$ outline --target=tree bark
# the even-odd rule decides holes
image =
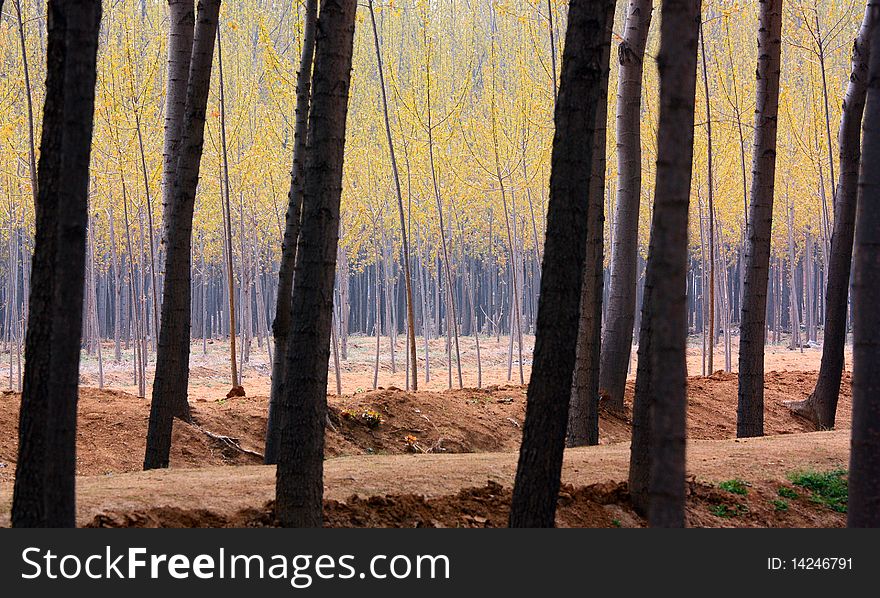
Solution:
[[[880,1],[868,0],[863,20],[852,50],[852,70],[844,101],[839,133],[839,166],[840,174],[834,207],[834,219],[830,255],[828,260],[825,302],[823,350],[817,385],[807,400],[790,404],[793,411],[807,418],[819,429],[832,429],[834,425],[844,363],[844,349],[846,338],[847,308],[856,214],[858,199],[858,183],[861,148],[861,125],[865,107],[871,41],[880,12]]]
[[[613,9],[613,1],[571,0],[559,91],[555,112],[555,131],[551,161],[550,192],[532,374],[527,397],[527,410],[510,514],[510,527],[553,527],[559,488],[573,371],[575,363],[580,300],[588,233],[588,206],[584,198],[591,188],[594,146],[599,108],[602,71],[601,63],[607,11]]]
[[[852,434],[849,482],[848,527],[880,527],[880,344],[877,333],[880,323],[880,312],[877,308],[880,297],[880,36],[874,35],[870,43],[871,60],[864,125],[853,264],[853,381],[852,385],[853,403]]]
[[[165,113],[165,131],[163,151],[163,173],[162,177],[163,193],[163,214],[161,240],[160,262],[167,249],[169,227],[173,202],[173,196],[181,144],[184,132],[184,121],[188,83],[192,57],[195,20],[194,0],[167,0],[169,9],[169,27],[167,85]],[[164,271],[164,263],[160,263],[160,271]]]
[[[628,9],[623,40],[618,47],[619,66],[617,112],[618,184],[612,239],[610,285],[605,327],[601,343],[602,349],[600,368],[600,392],[606,396],[610,407],[619,410],[624,409],[624,394],[632,347],[636,302],[639,214],[641,195],[641,102],[644,54],[653,11],[653,0],[631,0]]]
[[[292,300],[291,313],[297,315],[291,330],[282,400],[279,404],[281,422],[276,487],[276,516],[282,525],[289,527],[321,527],[323,518],[323,475],[324,437],[327,406],[326,398],[332,319],[333,287],[337,255],[346,121],[351,72],[356,0],[323,0],[316,28],[315,62],[308,134],[310,142],[304,165],[303,215]]]
[[[175,407],[187,402],[188,371],[190,346],[191,305],[191,257],[194,202],[197,189],[203,144],[207,102],[210,85],[214,48],[221,0],[199,0],[186,102],[183,134],[168,228],[168,239],[162,308],[156,364],[144,465],[145,469],[168,468]]]
[[[739,378],[737,424],[737,437],[763,436],[764,353],[767,293],[776,163],[777,129],[781,48],[782,0],[760,0],[758,43],[757,89],[753,165],[748,234],[740,327]]]
[[[687,369],[686,362],[687,310],[686,291],[689,200],[692,174],[697,56],[701,4],[699,0],[667,0],[663,5],[660,50],[657,61],[660,77],[660,113],[659,117],[657,175],[649,254],[647,266],[637,380],[636,406],[634,411],[633,466],[643,467],[641,471],[629,474],[641,481],[647,480],[647,512],[649,524],[654,527],[683,527],[685,523],[685,437],[687,396]],[[643,418],[646,408],[648,412],[649,439],[647,444],[637,445],[635,429],[635,411]],[[644,509],[644,485],[636,489],[643,493],[637,507]],[[650,446],[646,460],[644,449]]]
[[[85,278],[86,241],[89,171],[95,97],[96,67],[101,4],[98,0],[49,0],[48,11],[47,81],[38,179],[37,228],[30,308],[26,350],[25,376],[20,419],[20,445],[11,519],[15,527],[74,527],[75,521],[76,419]]]
[[[597,445],[599,441],[599,381],[602,305],[602,296],[604,284],[604,201],[607,136],[607,99],[608,95],[611,45],[614,11],[608,10],[601,43],[604,50],[600,65],[602,70],[596,119],[594,147],[592,157],[592,171],[588,196],[588,236],[580,301],[576,357],[568,419],[567,446]]]
[[[292,172],[280,265],[273,333],[275,344],[275,354],[273,359],[265,454],[265,464],[276,464],[278,457],[278,430],[279,424],[277,410],[283,391],[284,372],[288,358],[288,340],[291,323],[291,299],[298,238],[300,234],[304,179],[303,172],[309,121],[309,107],[312,77],[312,65],[315,48],[315,28],[318,0],[307,0],[305,8],[302,54],[296,84],[296,115]]]

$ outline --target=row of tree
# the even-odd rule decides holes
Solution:
[[[550,103],[555,109],[549,189],[542,260],[532,378],[511,515],[511,526],[552,526],[565,443],[597,443],[599,389],[626,375],[632,324],[602,329],[606,130],[614,1],[570,1],[557,93],[554,19],[548,18],[553,68]],[[39,157],[35,178],[35,231],[29,279],[19,461],[13,503],[13,525],[73,525],[76,399],[85,303],[90,165],[96,92],[100,1],[50,0],[46,52],[46,83]],[[322,523],[324,428],[347,128],[357,4],[352,0],[310,0],[306,5],[296,90],[297,121],[293,136],[293,164],[277,287],[272,388],[266,460],[277,463],[276,515],[283,525],[314,526]],[[630,483],[634,504],[657,526],[683,526],[689,218],[694,167],[697,72],[701,17],[700,0],[664,0],[658,53],[659,99],[653,208],[641,311]],[[192,315],[194,226],[213,72],[218,70],[221,188],[227,278],[233,277],[231,192],[219,0],[169,0],[169,31],[161,231],[152,235],[149,183],[145,187],[156,360],[145,468],[168,467],[173,418],[188,419],[187,387]],[[854,293],[854,399],[851,525],[877,525],[878,473],[874,324],[868,305],[879,284],[873,277],[871,161],[880,91],[880,62],[867,59],[880,37],[871,35],[879,7],[869,2],[857,42],[843,124],[866,117],[861,177],[857,193],[851,187],[859,156],[842,152],[831,245],[847,255],[828,265],[825,321],[847,301],[829,290],[849,278],[845,201],[858,212]],[[782,0],[760,0],[754,143],[747,237],[739,261],[741,272],[738,436],[763,434],[763,368],[780,98]],[[440,124],[459,114],[432,102],[432,58],[410,70],[425,76],[424,110],[418,110],[437,226],[450,351],[458,346],[459,317],[453,291],[449,231],[465,236],[457,222],[447,230],[452,203],[440,184],[434,137]],[[373,2],[368,3],[380,93],[380,106],[401,242],[410,378],[414,388],[418,381],[409,222],[395,149],[406,137],[393,132]],[[623,287],[635,291],[634,226],[617,214],[619,259],[612,258],[608,318],[615,324],[634,318],[635,305],[618,305]],[[507,205],[510,173],[501,171],[496,85],[491,83],[488,132],[507,233],[510,264],[518,263]],[[708,186],[710,296],[716,290],[714,200],[710,159]],[[627,121],[641,100],[626,93],[636,73],[619,69],[619,120]],[[522,335],[519,267],[510,268],[511,329]],[[619,176],[630,182],[643,173],[632,145],[618,153]],[[635,33],[617,47],[620,62],[645,61],[644,44]],[[647,28],[652,5],[634,0],[628,7],[627,26]],[[841,127],[840,147],[858,147],[859,127]],[[617,210],[632,211],[629,183],[619,185]],[[229,332],[236,331],[233,285],[229,283]],[[422,47],[429,49],[442,38],[422,27]],[[843,339],[824,348],[830,362],[843,348]],[[714,339],[714,299],[708,299],[710,338]],[[238,381],[233,333],[232,379]],[[477,81],[488,78],[479,61]],[[140,142],[139,116],[135,109],[135,131]]]
[[[354,44],[354,86],[346,152],[339,282],[353,291],[340,299],[339,337],[353,331],[375,334],[375,297],[379,298],[383,331],[404,331],[409,303],[417,333],[513,333],[534,331],[539,286],[549,153],[556,56],[567,18],[564,3],[497,2],[455,11],[443,3],[400,3],[374,6],[375,27],[359,27]],[[205,328],[237,331],[239,370],[252,336],[261,337],[274,320],[284,232],[282,192],[294,131],[296,65],[305,38],[306,9],[255,1],[225,8],[218,25],[224,55],[213,72],[203,169],[194,222],[193,260],[200,272],[190,293],[201,302],[203,279],[229,280],[207,310],[193,308],[193,337],[205,336]],[[98,316],[107,339],[115,328],[115,287],[121,287],[121,334],[143,337],[147,353],[155,352],[163,276],[162,223],[169,217],[159,199],[170,185],[163,163],[170,142],[158,133],[182,98],[167,98],[158,56],[176,51],[164,3],[128,0],[108,6],[101,38],[92,195],[92,251]],[[703,13],[702,71],[706,89],[697,94],[698,113],[707,114],[696,140],[690,226],[691,256],[707,274],[700,282],[702,308],[692,305],[692,331],[710,328],[711,339],[739,324],[745,235],[746,114],[751,108],[753,51],[743,43],[754,32],[754,12],[728,1],[708,2]],[[824,200],[834,169],[829,123],[840,113],[829,97],[848,75],[844,34],[855,16],[850,4],[802,1],[784,11],[787,52],[798,67],[782,73],[792,89],[808,88],[810,101],[781,92],[782,164],[801,167],[786,180],[786,198],[793,207],[793,225],[777,217],[773,234],[774,254],[786,264],[782,279],[783,294],[790,297],[792,263],[813,273],[811,285],[795,280],[798,319],[783,311],[786,331],[798,330],[793,321],[824,326],[824,292],[829,260],[831,215]],[[606,203],[603,388],[620,407],[639,306],[635,299],[644,275],[650,203],[646,200],[655,175],[657,109],[654,94],[641,92],[657,87],[655,61],[642,59],[655,50],[659,37],[651,26],[652,2],[617,3],[614,28],[621,44],[610,71],[619,88],[606,150]],[[44,57],[45,25],[39,4],[14,1],[2,24],[5,71],[0,151],[10,199],[0,232],[8,249],[0,260],[10,312],[2,318],[5,342],[21,346],[27,292],[26,271],[33,244],[33,212],[29,198],[38,149],[27,139],[42,126],[30,105],[41,100]],[[400,203],[412,238],[404,252]],[[410,272],[412,301],[407,303],[405,273]],[[385,136],[400,140],[394,157]]]

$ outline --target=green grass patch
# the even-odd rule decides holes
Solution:
[[[737,503],[732,505],[728,504],[721,504],[713,505],[710,509],[710,513],[718,517],[725,518],[733,518],[748,513],[748,507],[742,504]]]
[[[719,487],[722,490],[739,495],[744,495],[748,494],[747,483],[738,479],[733,479],[720,482]]]
[[[789,502],[783,499],[773,499],[772,501],[775,511],[780,512],[787,512],[789,508]]]
[[[842,469],[825,472],[805,471],[789,474],[789,480],[795,485],[809,491],[811,495],[809,500],[840,513],[846,513],[848,496],[847,479],[847,471]]]
[[[797,499],[798,495],[795,490],[786,486],[778,487],[778,495],[783,498],[790,499]]]

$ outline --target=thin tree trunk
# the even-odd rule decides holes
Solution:
[[[232,258],[232,227],[230,201],[230,185],[226,133],[226,110],[224,77],[220,29],[218,25],[216,29],[220,96],[220,115],[221,149],[223,172],[223,208],[225,216],[225,236],[227,264],[227,274],[229,305],[229,322],[231,383],[233,392],[240,392],[241,380],[236,361],[236,318],[235,305],[234,274]],[[244,282],[244,271],[242,271],[242,277]],[[245,258],[242,254],[242,263]]]
[[[706,56],[705,39],[703,33],[703,26],[701,22],[700,27],[700,48],[702,60],[702,68],[703,82],[706,105],[707,151],[708,211],[709,276],[708,329],[708,371],[711,375],[714,371],[715,323],[716,259],[714,231],[714,190],[713,167],[713,149],[711,99],[709,88],[708,68]]]
[[[757,88],[752,186],[749,221],[749,235],[745,263],[744,288],[740,327],[739,373],[737,437],[763,436],[764,346],[766,335],[766,309],[770,247],[775,180],[781,44],[782,0],[760,0],[758,44]]]
[[[121,294],[122,278],[120,275],[118,252],[115,234],[112,196],[108,213],[108,217],[113,273],[112,277],[114,290],[114,360],[117,362],[121,361],[122,356],[121,351],[120,333],[122,312],[121,311]]]
[[[134,338],[132,340],[134,347],[134,374],[135,382],[138,386],[138,398],[145,397],[144,360],[142,340],[140,311],[137,306],[137,298],[140,294],[135,283],[133,255],[133,248],[131,240],[131,227],[128,212],[127,186],[121,174],[122,192],[126,237],[127,265],[129,284],[128,311],[130,325],[133,317]]]
[[[136,110],[135,115],[136,128],[144,182],[147,217],[149,238],[150,276],[152,303],[152,326],[154,343],[159,330],[158,321],[158,316],[159,310],[157,286],[156,263],[154,248],[154,230],[152,212],[151,196],[140,121],[140,116]],[[185,411],[183,409],[174,414],[179,417],[184,415]]]
[[[25,31],[21,8],[20,0],[15,0],[14,5],[16,13],[18,28],[22,61],[26,103],[28,119],[28,135],[29,147],[28,162],[32,194],[33,201],[36,203],[38,195],[38,181],[35,142],[35,131],[33,101],[33,97],[30,79],[29,66],[27,57]]]
[[[548,27],[551,62],[551,72],[552,88],[554,103],[554,107],[557,100],[558,89],[557,78],[557,54],[555,36],[555,27],[553,15],[553,9],[552,0],[547,0],[548,20]]]
[[[791,335],[789,348],[793,350],[801,348],[800,321],[798,310],[798,303],[796,291],[796,253],[794,239],[794,208],[792,204],[788,205],[788,234],[789,256],[789,286],[790,290],[789,295],[789,317],[791,329]]]
[[[90,310],[89,317],[93,323],[93,332],[96,343],[98,372],[98,383],[99,389],[104,389],[104,378],[100,328],[98,316],[97,294],[97,286],[95,272],[94,241],[94,232],[93,219],[89,216],[87,226],[87,247],[86,256],[88,267],[88,295],[90,298]]]
[[[379,270],[380,268],[376,224],[374,224],[373,232],[374,238],[374,262],[375,286],[374,290],[375,304],[375,319],[374,328],[376,341],[375,345],[374,366],[372,387],[375,391],[378,386],[378,378],[380,358],[381,324],[381,310],[380,281]]]
[[[588,208],[584,199],[591,187],[594,143],[600,102],[607,100],[600,97],[601,61],[607,11],[613,8],[613,1],[599,2],[572,0],[570,4],[560,88],[555,111],[555,133],[551,160],[550,193],[532,375],[528,390],[526,415],[510,515],[510,527],[552,527],[555,520],[573,372],[575,366],[580,297],[588,235]]]
[[[418,391],[417,359],[415,335],[414,310],[408,237],[403,204],[403,200],[398,169],[391,132],[382,58],[373,7],[373,1],[369,0],[369,6],[381,92],[385,127],[398,204],[402,240],[407,314],[407,321],[409,360],[411,369],[412,391]]]

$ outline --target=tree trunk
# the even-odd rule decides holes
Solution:
[[[687,333],[686,297],[688,212],[692,172],[694,116],[700,8],[700,0],[669,0],[663,4],[660,51],[657,59],[660,76],[660,107],[656,188],[645,289],[634,414],[633,452],[630,476],[642,482],[633,490],[642,494],[634,503],[641,510],[646,506],[649,524],[654,527],[683,527],[685,523],[685,438],[687,395],[686,341]],[[649,431],[646,445],[644,436],[636,437],[636,412],[640,412],[640,427],[647,421]],[[647,506],[644,500],[644,479],[647,479]]]
[[[852,392],[853,403],[852,436],[849,483],[848,527],[880,527],[880,345],[877,341],[877,332],[880,327],[880,312],[876,309],[880,298],[880,36],[874,35],[870,43],[871,60],[864,125],[853,265],[853,369]]]
[[[796,291],[796,254],[794,238],[794,208],[793,204],[789,203],[788,208],[788,229],[789,263],[790,268],[789,275],[789,318],[791,330],[791,334],[789,350],[801,349],[800,320],[798,306],[798,299]]]
[[[356,4],[355,0],[323,0],[316,30],[315,64],[308,134],[310,142],[304,165],[303,214],[291,308],[296,317],[290,336],[283,395],[279,406],[281,421],[276,490],[276,517],[286,527],[321,527],[323,518],[323,475],[324,437],[327,406],[326,398],[332,319],[333,286],[337,256],[346,120],[351,71]]]
[[[234,276],[232,249],[232,227],[230,197],[230,185],[226,131],[226,108],[223,63],[220,30],[218,25],[216,33],[218,61],[220,101],[220,123],[222,166],[222,207],[225,225],[224,230],[224,241],[226,250],[227,270],[227,285],[229,304],[230,369],[232,392],[236,393],[241,384],[239,372],[236,361],[236,322]],[[244,283],[245,274],[244,269],[244,254],[242,245],[241,257],[242,265],[242,282]],[[244,311],[244,301],[242,296],[241,306]]]
[[[16,13],[18,28],[22,62],[26,104],[27,105],[29,153],[28,154],[28,162],[31,186],[32,196],[36,204],[38,196],[38,181],[35,144],[35,132],[33,102],[33,97],[30,78],[29,66],[27,56],[24,21],[22,15],[20,0],[15,0],[14,5]]]
[[[162,176],[163,198],[163,211],[160,262],[167,248],[169,227],[173,202],[174,185],[176,180],[181,145],[184,132],[184,121],[188,83],[192,58],[195,15],[193,0],[167,0],[169,9],[169,25],[167,85],[165,112],[165,133],[163,151],[163,172]],[[164,272],[164,263],[160,263],[160,270]]]
[[[580,300],[588,233],[588,206],[584,198],[591,188],[594,144],[600,103],[607,100],[600,93],[607,11],[613,8],[613,1],[599,2],[572,0],[570,4],[560,86],[555,112],[555,131],[551,161],[550,193],[532,375],[528,389],[527,408],[510,516],[510,527],[550,527],[554,524],[576,351]]]
[[[865,108],[871,39],[880,13],[880,4],[875,0],[868,0],[863,21],[853,46],[852,57],[852,70],[844,101],[839,133],[840,175],[836,197],[830,255],[827,264],[827,284],[825,294],[824,333],[822,359],[816,386],[808,399],[789,405],[795,412],[809,419],[819,429],[832,429],[834,425],[844,362],[844,349],[846,337],[847,308],[858,192],[861,122]]]
[[[381,93],[384,119],[387,141],[389,146],[390,158],[398,204],[402,241],[405,283],[407,318],[407,339],[411,372],[407,379],[412,381],[412,391],[418,391],[417,361],[414,314],[413,295],[411,277],[411,267],[409,253],[409,244],[399,174],[391,132],[382,58],[372,1],[369,0],[369,6]]]
[[[749,220],[748,242],[746,251],[743,299],[740,324],[739,379],[737,423],[737,437],[763,436],[764,353],[767,293],[775,178],[781,42],[782,0],[760,0],[758,43],[757,87],[753,167]]]
[[[193,216],[203,144],[207,101],[209,92],[214,49],[221,0],[199,0],[189,80],[187,90],[184,130],[180,146],[180,155],[168,228],[168,238],[162,308],[156,364],[144,465],[145,469],[168,468],[174,412],[177,406],[187,403],[188,370],[190,346],[191,286],[191,253]]]
[[[76,421],[85,274],[89,166],[93,126],[98,38],[102,5],[96,0],[49,0],[48,11],[47,81],[38,179],[37,226],[30,308],[26,350],[25,378],[20,415],[18,468],[14,489],[12,520],[14,527],[73,527],[75,523]]]
[[[121,336],[121,289],[123,278],[120,274],[120,268],[115,233],[112,197],[108,214],[109,230],[112,260],[112,276],[114,292],[114,359],[117,363],[120,362],[122,357],[120,340]]]
[[[714,350],[716,342],[715,326],[716,298],[716,269],[714,199],[713,147],[712,126],[711,99],[709,87],[708,68],[702,22],[699,29],[703,82],[706,105],[707,155],[708,214],[709,273],[708,328],[708,361],[707,365],[709,374],[714,373]]]
[[[623,410],[625,385],[630,359],[636,307],[638,248],[638,229],[641,192],[641,103],[644,53],[652,17],[653,5],[652,0],[630,0],[623,39],[618,48],[619,69],[617,110],[618,186],[612,239],[610,287],[606,321],[601,343],[600,388],[612,409]]]
[[[296,115],[292,171],[280,265],[273,332],[275,352],[272,364],[271,386],[266,439],[265,464],[276,464],[278,459],[278,429],[279,425],[277,410],[283,391],[284,370],[288,360],[288,340],[291,323],[291,298],[298,240],[300,232],[304,182],[303,171],[309,121],[309,108],[313,60],[315,47],[315,28],[318,0],[306,0],[302,52],[296,86]]]
[[[604,257],[604,195],[606,166],[608,81],[614,11],[609,9],[601,43],[604,50],[600,65],[602,70],[596,119],[594,147],[592,157],[592,171],[588,196],[588,236],[580,301],[576,357],[568,419],[567,446],[597,445],[599,441],[599,378]]]

